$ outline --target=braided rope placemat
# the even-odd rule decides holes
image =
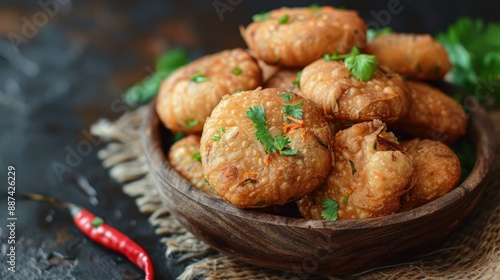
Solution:
[[[116,121],[100,120],[92,126],[91,133],[109,142],[98,154],[105,168],[109,168],[110,175],[123,185],[123,191],[128,195],[135,198],[139,211],[150,214],[149,221],[156,229],[155,233],[163,237],[160,242],[166,245],[166,256],[180,262],[190,262],[178,279],[180,280],[195,279],[282,279],[283,272],[253,266],[224,255],[212,249],[194,236],[179,224],[162,204],[155,188],[150,182],[146,160],[141,147],[140,134],[140,126],[147,113],[147,105],[128,112]],[[356,275],[336,276],[307,276],[307,279],[458,279],[500,279],[500,160],[497,153],[496,161],[489,175],[489,182],[480,201],[472,213],[444,243],[441,248],[428,254],[416,257],[414,261],[367,271]],[[491,116],[495,125],[495,133],[500,140],[500,112],[491,112]],[[295,279],[305,279],[303,274]]]

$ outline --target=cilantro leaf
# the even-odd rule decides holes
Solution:
[[[189,129],[194,127],[198,125],[199,124],[199,120],[197,119],[193,119],[195,120],[185,120],[185,129]]]
[[[322,203],[323,207],[323,211],[321,212],[321,216],[326,220],[328,220],[333,221],[338,219],[338,206],[339,206],[338,202],[334,200],[329,197],[328,197],[324,199]]]
[[[351,168],[352,175],[353,175],[357,172],[356,168],[354,164],[350,159],[349,161]]]
[[[201,155],[199,151],[194,153],[191,155],[191,158],[196,160],[200,162],[201,162]]]
[[[274,141],[276,149],[278,149],[278,151],[281,151],[291,143],[289,137],[285,136],[283,132],[282,133],[276,136],[274,136]]]
[[[386,28],[378,29],[368,29],[367,32],[367,41],[372,41],[376,38],[382,35],[389,34],[393,32],[392,28],[388,27],[384,27]]]
[[[282,107],[282,113],[286,115],[290,116],[296,119],[302,119],[303,113],[303,109],[299,109],[303,106],[303,102],[298,102],[300,103],[290,105],[286,104],[285,103]]]
[[[292,84],[297,86],[300,90],[300,81],[302,73],[302,71],[298,71],[300,72],[297,72],[296,78],[292,83]]]
[[[124,101],[131,106],[144,104],[151,100],[159,92],[159,87],[163,80],[172,74],[175,70],[189,62],[189,59],[186,52],[181,49],[172,49],[160,56],[156,64],[156,72],[144,79],[127,90],[124,95]]]
[[[348,69],[352,75],[361,81],[367,81],[373,78],[375,72],[378,68],[378,61],[376,57],[372,55],[361,54],[357,55],[351,56],[345,59],[345,65]]]
[[[217,141],[218,141],[222,138],[221,137],[220,135],[214,135],[212,138],[212,140]]]
[[[197,72],[199,73],[197,73],[192,76],[191,76],[190,80],[196,83],[200,83],[208,81],[210,79],[207,77],[203,75],[205,75],[205,71],[202,69]]]
[[[249,108],[246,112],[246,116],[251,119],[254,125],[256,138],[263,144],[267,153],[273,153],[277,151],[280,155],[294,155],[298,153],[298,150],[292,150],[288,147],[291,142],[288,136],[285,136],[283,132],[279,135],[272,137],[268,130],[268,125],[265,118],[265,113],[263,104],[255,105]]]
[[[239,67],[234,67],[232,70],[232,74],[237,75],[235,76],[240,76],[243,72],[243,70]]]
[[[268,12],[264,13],[257,14],[253,16],[252,17],[253,22],[259,22],[267,20],[271,17],[270,16]]]
[[[280,25],[283,24],[287,23],[289,19],[289,15],[287,14],[283,15],[278,21],[278,22]]]
[[[495,86],[500,79],[500,23],[491,22],[487,25],[481,20],[466,18],[461,18],[449,27],[447,31],[439,34],[436,38],[447,50],[449,59],[453,66],[451,73],[454,83],[465,90],[480,96],[476,96],[480,102],[487,102],[491,100],[495,100],[497,106],[500,106],[500,87]]]
[[[276,148],[273,139],[268,130],[268,125],[267,125],[265,113],[263,104],[255,105],[249,108],[246,112],[246,117],[252,120],[254,125],[256,138],[263,144],[267,153],[271,153],[275,152]]]
[[[286,101],[284,102],[289,102],[291,101],[293,97],[291,93],[288,92],[283,94],[277,95],[280,97],[284,99]]]

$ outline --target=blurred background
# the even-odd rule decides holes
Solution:
[[[238,26],[250,23],[253,14],[283,6],[333,5],[357,10],[371,28],[391,27],[396,31],[436,34],[445,30],[460,17],[468,16],[489,21],[499,19],[499,3],[492,1],[413,1],[409,0],[367,1],[289,1],[211,0],[145,0],[141,1],[53,0],[28,1],[24,0],[0,1],[0,182],[6,182],[7,166],[12,164],[16,167],[17,183],[16,194],[27,192],[41,192],[81,204],[96,213],[140,243],[153,256],[156,269],[162,279],[173,279],[186,264],[165,259],[165,251],[147,220],[147,216],[139,213],[133,200],[122,193],[120,185],[112,180],[97,158],[96,153],[102,143],[90,137],[89,126],[100,118],[114,119],[130,109],[122,102],[123,92],[153,72],[156,57],[172,47],[184,47],[191,58],[229,48],[246,47],[239,34]],[[120,256],[91,243],[78,232],[67,213],[51,206],[17,200],[17,275],[6,271],[5,255],[7,232],[6,187],[0,193],[0,260],[0,279],[138,279],[143,274],[140,270]],[[78,148],[78,143],[85,139],[93,143],[92,148],[65,170],[56,164],[65,162],[69,153]],[[84,175],[97,191],[98,204],[93,203],[75,184],[75,177]]]

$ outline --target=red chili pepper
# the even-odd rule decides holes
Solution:
[[[74,222],[79,229],[92,240],[114,251],[121,253],[145,272],[145,280],[154,280],[154,271],[151,259],[147,253],[136,243],[128,237],[119,231],[105,223],[101,218],[96,216],[87,210],[74,204],[57,200],[53,198],[44,196],[37,194],[25,194],[23,197],[38,201],[46,202],[58,205],[69,209],[73,218]]]

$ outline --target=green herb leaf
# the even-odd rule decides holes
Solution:
[[[146,103],[156,96],[159,90],[159,87],[163,80],[180,67],[188,63],[189,61],[187,54],[184,50],[178,49],[173,49],[160,56],[156,65],[156,72],[130,88],[125,92],[124,101],[131,106],[138,105]]]
[[[91,221],[91,224],[94,228],[98,228],[100,226],[104,223],[103,219],[97,216]]]
[[[388,27],[384,27],[386,28],[378,29],[368,29],[367,32],[367,39],[369,42],[382,35],[389,34],[393,32],[392,28]]]
[[[292,150],[288,148],[284,149],[280,151],[279,152],[280,155],[286,155],[288,156],[297,155],[299,151],[297,150]]]
[[[196,160],[200,162],[201,162],[201,155],[199,151],[194,153],[191,155],[191,158]]]
[[[221,137],[220,135],[214,135],[212,138],[212,140],[217,141],[218,141],[222,138]]]
[[[309,9],[316,10],[320,8],[320,6],[318,4],[314,3],[310,5],[309,8]]]
[[[377,150],[377,142],[374,142],[373,147],[374,150]]]
[[[253,16],[252,17],[253,22],[261,22],[269,19],[270,17],[269,13],[267,12],[265,13],[263,13],[257,14]]]
[[[298,102],[300,103],[290,105],[286,104],[285,103],[282,107],[282,113],[286,115],[284,116],[290,116],[296,119],[302,119],[303,113],[303,109],[299,109],[303,106],[303,102]]]
[[[290,137],[285,136],[283,132],[282,133],[276,136],[274,136],[274,140],[276,148],[280,151],[282,150],[290,144],[291,142],[289,138]]]
[[[172,135],[172,143],[178,142],[180,140],[185,137],[185,135],[181,133],[176,133]]]
[[[372,55],[361,54],[357,55],[351,56],[345,59],[345,65],[348,69],[352,75],[361,81],[367,81],[373,78],[375,72],[378,68],[378,61],[376,57]]]
[[[297,74],[296,79],[291,83],[296,86],[300,89],[300,81],[302,73],[302,71],[301,71],[297,72]]]
[[[218,132],[220,133],[224,133],[225,131],[226,130],[222,127],[218,127]]]
[[[350,159],[349,161],[351,168],[352,175],[354,175],[357,171],[354,164]]]
[[[283,94],[277,95],[280,97],[284,99],[286,101],[284,102],[289,102],[291,101],[293,97],[291,93],[288,92]]]
[[[202,68],[198,73],[197,73],[192,76],[191,76],[190,80],[196,83],[200,83],[208,81],[209,79],[208,77],[204,76],[205,72]]]
[[[265,204],[265,200],[261,200],[259,201],[254,205],[257,206],[261,206]]]
[[[476,20],[468,18],[462,18],[449,27],[447,31],[438,35],[436,39],[446,48],[450,61],[453,66],[451,73],[454,83],[465,90],[471,92],[479,93],[482,96],[480,102],[486,102],[492,100],[496,100],[496,105],[500,106],[500,87],[491,85],[496,85],[500,78],[500,23],[491,22],[487,24],[480,20]]]
[[[263,144],[267,153],[271,153],[275,152],[276,148],[274,144],[273,138],[269,132],[267,123],[263,104],[255,105],[249,108],[246,112],[246,117],[252,120],[254,125],[256,138]]]
[[[237,67],[234,67],[232,70],[232,74],[237,75],[235,76],[240,76],[243,72],[241,68]]]
[[[199,120],[197,119],[193,119],[195,120],[185,120],[185,129],[187,130],[192,128],[198,125],[199,124]]]
[[[287,14],[283,15],[278,21],[278,22],[280,25],[283,24],[287,23],[289,19],[289,15]]]
[[[343,203],[346,204],[348,203],[349,195],[347,195],[343,197]]]
[[[338,219],[338,206],[339,206],[338,202],[329,197],[324,199],[322,203],[323,207],[323,212],[322,210],[321,216],[326,220],[328,220],[333,221]]]

